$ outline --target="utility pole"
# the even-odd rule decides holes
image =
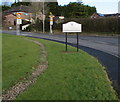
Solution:
[[[44,15],[45,17],[45,12],[44,8],[45,10],[44,4],[44,0],[43,1],[43,34],[45,31],[45,18]]]

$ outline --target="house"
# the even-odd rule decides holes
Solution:
[[[120,13],[115,13],[117,14],[104,14],[105,17],[120,17]]]
[[[104,16],[105,15],[100,15],[99,13],[95,13],[90,17],[93,18],[100,18]]]
[[[4,16],[5,18],[4,17],[4,21],[3,25],[10,26],[16,25],[16,16],[11,13],[9,14],[8,14]]]
[[[25,6],[21,6],[23,5],[15,7],[14,7],[8,10],[4,11],[2,17],[3,15],[3,25],[9,26],[13,26],[16,25],[16,14],[17,12],[21,12],[22,14],[23,21],[24,20],[30,20],[32,18],[32,14],[29,9],[29,7]]]
[[[110,18],[120,17],[120,13],[112,14],[105,14],[95,13],[90,17],[93,18],[107,18],[110,17],[108,18],[112,17]]]
[[[55,23],[60,24],[58,23],[63,23],[64,21],[64,16],[56,16],[54,17]]]
[[[32,11],[31,7],[20,5],[21,6],[17,6],[5,11],[4,10],[2,17],[3,15],[3,26],[7,26],[7,27],[11,26],[15,26],[16,24],[16,13],[19,12],[23,14],[21,15],[22,17],[23,22],[24,21],[28,21],[30,24],[30,22],[34,22],[33,18],[34,16],[34,11]],[[37,17],[38,19],[42,20],[44,16],[44,20],[45,19],[45,15],[44,15],[40,12],[38,12]]]

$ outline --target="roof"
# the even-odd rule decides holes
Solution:
[[[107,17],[110,16],[108,17],[112,16],[116,16],[120,15],[120,13],[115,13],[117,14],[104,14],[105,17]]]
[[[98,13],[98,15],[103,17],[105,15],[103,14]]]
[[[5,15],[15,12],[27,12],[32,13],[32,11],[30,7],[21,5],[19,6],[13,7],[10,9],[3,12],[4,16]]]
[[[101,17],[105,17],[116,16],[120,15],[120,13],[110,14],[105,14],[97,13],[93,13],[99,15]]]

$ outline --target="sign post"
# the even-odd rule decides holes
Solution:
[[[67,31],[66,33],[66,53],[67,51]]]
[[[77,53],[78,51],[79,41],[78,32],[77,35]]]
[[[22,24],[22,13],[18,12],[16,14],[16,29],[17,33],[16,31],[17,35],[20,35],[20,24]]]
[[[51,11],[50,13],[50,17],[49,15],[50,19],[50,33],[52,34],[53,33],[52,29],[53,21],[54,16],[55,17],[52,13]]]
[[[79,44],[79,38],[78,33],[81,32],[82,32],[82,25],[78,23],[72,21],[70,22],[69,22],[65,24],[63,24],[63,32],[65,32],[66,34],[66,52],[67,50],[67,33],[74,33],[76,32],[77,34],[77,53],[79,49],[78,50]]]

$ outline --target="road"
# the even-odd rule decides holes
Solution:
[[[118,89],[120,94],[120,81],[119,79],[120,75],[117,73],[120,73],[119,65],[120,59],[119,53],[118,51],[118,47],[120,44],[118,39],[120,38],[113,36],[89,36],[79,35],[79,48],[94,56],[98,58],[98,59],[105,68],[106,66],[106,70],[108,73],[110,78],[113,82],[113,84],[117,89],[117,91]],[[21,35],[26,36],[28,36],[40,38],[48,40],[56,41],[57,42],[64,43],[65,41],[65,36],[64,34],[58,35],[46,34],[42,34],[27,32],[21,32]],[[69,35],[68,37],[68,41],[69,45],[76,46],[76,35]],[[3,33],[15,34],[16,36],[16,32],[14,31],[3,31]]]
[[[118,54],[119,56],[118,51],[118,45],[119,47],[118,41],[118,37],[111,37],[113,36],[109,37],[105,37],[101,36],[102,37],[98,36],[87,36],[79,35],[79,45],[85,46],[88,47],[99,50],[105,52],[106,52],[112,55],[119,57]],[[37,37],[45,38],[55,40],[61,41],[65,42],[65,35],[58,35],[42,34],[32,33],[28,32],[30,33],[26,32],[22,32],[21,34],[23,35],[27,35]],[[76,35],[69,35],[68,38],[68,42],[71,43],[76,44]],[[14,31],[4,31],[2,32],[7,33],[16,34],[16,32]]]

